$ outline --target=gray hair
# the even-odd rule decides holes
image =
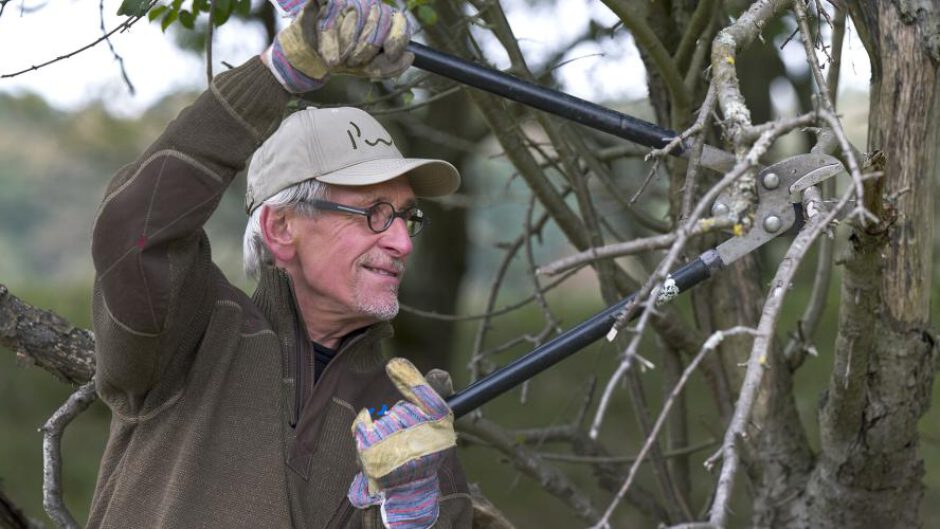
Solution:
[[[257,279],[263,266],[270,266],[274,264],[273,257],[264,241],[260,223],[261,210],[264,206],[278,210],[286,208],[292,208],[300,214],[307,217],[313,217],[317,211],[308,201],[328,198],[330,185],[311,179],[293,185],[279,192],[267,199],[253,211],[248,220],[243,239],[243,265],[246,275],[251,278]]]

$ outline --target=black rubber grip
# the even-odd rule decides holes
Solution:
[[[626,298],[496,371],[448,398],[447,401],[457,418],[464,415],[586,347],[606,335],[620,312],[634,299],[635,293]],[[699,257],[670,274],[677,288],[676,294],[683,292],[708,278],[714,269],[709,267],[703,259]],[[634,318],[640,313],[635,310]]]

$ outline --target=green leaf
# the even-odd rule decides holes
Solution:
[[[141,17],[147,14],[147,11],[150,3],[149,0],[123,0],[122,3],[117,12],[118,15],[133,17]]]
[[[194,0],[193,5],[193,13],[197,14],[201,12],[208,12],[210,8],[209,0]]]
[[[213,23],[217,26],[222,26],[228,19],[232,11],[232,5],[231,0],[215,0],[215,9],[213,15]]]
[[[183,0],[173,0],[172,3],[172,8],[175,12],[180,10],[182,6]]]
[[[147,15],[149,20],[151,22],[158,18],[168,9],[166,5],[158,5],[149,11]]]
[[[239,16],[244,17],[249,17],[251,12],[251,0],[236,0],[234,10]]]
[[[190,12],[186,10],[181,10],[179,13],[179,21],[185,28],[190,30],[194,28],[195,16]]]
[[[417,7],[416,14],[423,24],[430,26],[434,25],[438,21],[438,16],[435,9],[428,5],[421,5]]]
[[[179,12],[174,10],[169,10],[162,20],[161,24],[161,28],[164,33],[170,25],[177,20]]]

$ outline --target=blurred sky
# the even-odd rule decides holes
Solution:
[[[137,90],[132,96],[121,79],[119,67],[105,42],[66,60],[13,78],[0,79],[0,92],[16,93],[37,92],[59,109],[73,109],[93,101],[101,101],[115,114],[129,116],[137,115],[167,93],[183,89],[198,89],[206,85],[205,64],[200,57],[178,50],[169,35],[163,34],[158,24],[143,19],[128,30],[114,35],[110,41],[124,61],[128,75]],[[617,19],[598,1],[580,0],[534,3],[521,0],[504,0],[507,16],[531,65],[540,65],[560,48],[568,47],[561,69],[565,90],[577,96],[595,101],[641,98],[646,94],[644,69],[628,33],[622,30],[598,43],[570,45],[572,41],[592,19],[606,27],[612,27]],[[105,27],[111,30],[123,21],[115,14],[121,0],[105,0],[101,3],[78,0],[9,0],[0,18],[0,75],[18,71],[71,52],[100,38],[102,13]],[[222,61],[238,65],[266,46],[260,30],[232,20],[217,31],[214,50],[215,72],[223,68]],[[854,31],[850,30],[846,49],[843,87],[866,91],[870,74],[867,59]],[[789,69],[806,70],[800,42],[794,39],[782,52]],[[483,45],[497,57],[498,45],[489,46],[484,38]],[[789,97],[785,89],[778,96],[785,99]]]

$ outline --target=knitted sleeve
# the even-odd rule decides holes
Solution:
[[[172,376],[185,378],[186,356],[193,354],[212,307],[215,270],[203,226],[236,173],[243,168],[250,154],[277,127],[289,96],[256,57],[241,66],[217,76],[208,90],[169,124],[165,131],[139,159],[120,170],[110,183],[96,217],[92,238],[92,252],[96,273],[93,313],[97,345],[97,381],[100,394],[115,412],[133,417],[159,409],[161,398],[147,398],[148,392],[173,370]]]

